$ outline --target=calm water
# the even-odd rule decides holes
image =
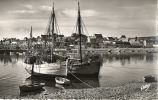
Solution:
[[[133,81],[133,80],[137,81],[141,81],[143,76],[148,75],[154,75],[158,74],[158,67],[157,69],[158,62],[157,64],[158,54],[156,53],[151,54],[153,53],[142,54],[138,53],[139,54],[101,54],[104,59],[102,67],[101,67],[99,79],[81,79],[83,80],[89,84],[94,87],[96,87],[101,86],[99,87],[115,86],[124,83]],[[31,80],[29,75],[25,70],[25,66],[24,62],[25,56],[21,54],[14,54],[10,55],[6,54],[0,54],[0,96],[13,95],[19,95],[20,93],[19,89],[19,85],[23,83],[28,83],[32,81],[37,82],[45,82],[46,84],[45,90],[47,91],[54,90],[54,91],[58,90],[58,86],[57,88],[56,85],[53,81],[48,81],[36,79]],[[71,85],[69,86],[64,87],[66,88],[87,88],[89,87],[84,84],[83,84],[78,81],[73,80]]]

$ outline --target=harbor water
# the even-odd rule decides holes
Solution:
[[[158,54],[156,53],[106,53],[100,55],[103,57],[103,63],[100,70],[100,74],[98,79],[88,78],[83,78],[82,80],[90,85],[94,87],[111,87],[115,86],[134,81],[143,81],[143,77],[146,75],[155,75],[155,77],[158,73],[158,67],[157,69],[158,64],[157,59],[158,61]],[[50,91],[52,90],[57,92],[60,86],[56,86],[55,82],[50,80],[35,79],[31,79],[29,74],[27,73],[25,69],[26,65],[24,64],[25,56],[24,54],[20,53],[15,53],[11,54],[3,53],[5,54],[0,54],[0,97],[6,96],[9,95],[14,95],[16,96],[20,94],[19,87],[21,84],[29,82],[42,82],[46,83],[45,91]],[[78,81],[73,80],[71,84],[72,85],[61,87],[61,88],[71,88],[78,89],[85,88],[89,88],[88,86]]]

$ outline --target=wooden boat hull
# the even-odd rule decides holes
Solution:
[[[149,83],[153,82],[157,82],[157,78],[153,76],[149,75],[148,75],[144,77],[144,82],[148,82]]]
[[[112,53],[116,54],[114,53],[120,53],[120,49],[112,49],[114,50],[110,50],[110,53],[114,54]]]
[[[23,92],[29,92],[38,90],[42,90],[44,86],[44,85],[39,84],[37,85],[25,85],[19,86],[20,91]]]
[[[65,76],[63,77],[67,76],[67,69],[65,65],[60,66],[59,64],[54,64],[50,65],[49,63],[49,65],[47,64],[45,65],[37,65],[34,67],[33,76],[40,78],[54,78],[58,76]],[[26,67],[25,69],[31,76],[32,74],[32,67]]]
[[[68,72],[68,77],[75,77],[73,75],[77,76],[78,77],[98,77],[100,70],[101,62],[97,61],[88,63],[84,63],[79,65],[72,65],[72,69],[71,67]]]
[[[34,77],[41,78],[49,79],[54,78],[58,76],[62,76],[61,77],[64,75],[58,75],[46,74],[34,72],[33,75]],[[26,71],[31,75],[33,74],[31,74],[32,70],[25,68]]]
[[[56,77],[55,80],[57,84],[66,85],[70,84],[70,80],[67,79],[62,77]]]

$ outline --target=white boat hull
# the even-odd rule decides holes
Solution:
[[[65,65],[62,65],[57,63],[53,63],[47,64],[49,63],[43,63],[45,64],[35,65],[34,64],[33,75],[36,76],[44,77],[47,76],[45,77],[51,76],[49,77],[63,76],[67,76],[67,69]],[[27,63],[27,67],[25,68],[28,73],[32,75],[32,65],[28,64]]]
[[[57,84],[66,85],[66,84],[70,84],[70,80],[69,80],[65,78],[60,77],[56,77],[55,80]]]

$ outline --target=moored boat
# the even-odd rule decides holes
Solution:
[[[96,59],[91,61],[91,58],[88,62],[88,59],[86,62],[86,60],[81,63],[80,60],[81,59],[73,59],[75,58],[71,59],[68,59],[67,64],[66,64],[68,68],[68,77],[71,77],[72,75],[72,74],[77,76],[80,77],[98,77],[100,70],[101,63],[102,63],[100,58],[97,56],[96,55]]]
[[[75,56],[73,57],[72,55],[71,58],[67,60],[67,63],[66,63],[68,70],[68,77],[72,77],[70,76],[75,75],[79,77],[98,77],[100,71],[100,67],[102,62],[101,57],[99,55],[95,55],[95,54],[89,52],[88,54],[83,54],[83,48],[81,47],[85,47],[81,44],[83,44],[82,41],[83,29],[84,23],[83,25],[82,19],[80,13],[80,7],[78,2],[78,13],[77,24],[76,26],[77,32],[75,32],[79,34],[79,49],[77,54],[78,56],[79,57]]]
[[[55,82],[58,84],[65,85],[70,84],[70,80],[66,78],[60,77],[55,77]]]
[[[19,86],[20,91],[23,92],[29,92],[39,90],[43,90],[43,88],[45,85],[45,83],[41,83],[37,84],[38,83],[34,84],[36,83],[32,84],[26,84]]]
[[[144,77],[144,82],[149,82],[147,83],[153,82],[157,82],[157,78],[151,75],[148,75]]]
[[[32,58],[28,58],[28,60],[26,64],[26,67],[25,68],[27,72],[31,75],[42,78],[55,78],[57,76],[67,76],[67,67],[65,66],[65,62],[59,62],[61,61],[54,63],[48,63],[44,62],[39,58],[41,57],[36,56],[32,56],[35,58],[30,57]],[[32,65],[33,63],[33,67]]]
[[[155,48],[158,48],[158,44],[153,44],[154,49]]]
[[[115,53],[117,54],[120,53],[121,50],[118,48],[113,48],[115,49],[111,49],[110,52],[110,53],[114,54],[112,53],[116,54]]]
[[[48,44],[49,48],[47,48],[43,50],[39,50],[39,51],[35,49],[33,49],[34,54],[27,58],[25,62],[27,66],[25,67],[27,68],[25,68],[28,73],[34,76],[44,78],[42,77],[47,78],[53,78],[51,77],[55,78],[57,76],[67,76],[67,67],[66,69],[65,63],[66,57],[55,54],[53,48],[54,50],[55,45],[54,40],[55,39],[54,35],[55,33],[55,29],[58,29],[54,26],[57,25],[56,20],[55,11],[54,9],[54,5],[53,5],[50,19],[49,20],[47,32],[48,37],[49,36],[48,40],[46,40]],[[31,26],[31,30],[30,34],[31,33],[30,37],[32,37],[32,28]],[[30,44],[31,46],[31,43]]]

